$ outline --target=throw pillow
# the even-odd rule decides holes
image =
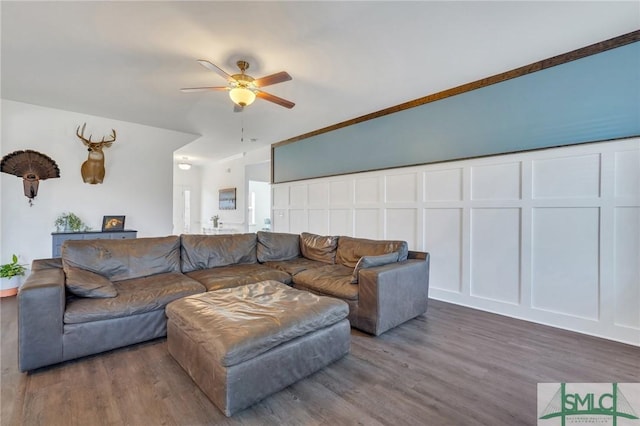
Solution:
[[[335,264],[335,259],[338,240],[338,236],[324,236],[303,232],[300,236],[300,247],[302,255],[306,258],[331,264]]]
[[[397,262],[399,257],[399,252],[393,252],[387,254],[375,256],[362,256],[356,265],[352,275],[351,284],[358,284],[358,275],[360,270],[363,269],[375,267]]]
[[[113,283],[103,276],[84,269],[73,267],[65,267],[66,283],[66,288],[72,293],[77,296],[89,298],[111,298],[117,296],[117,291]]]

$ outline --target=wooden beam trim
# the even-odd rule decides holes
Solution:
[[[524,66],[502,73],[429,95],[355,118],[272,144],[272,160],[274,155],[274,148],[290,144],[305,139],[355,124],[397,112],[426,104],[505,81],[593,55],[609,50],[640,41],[640,29],[632,32],[600,42]]]

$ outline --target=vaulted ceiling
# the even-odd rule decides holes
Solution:
[[[176,153],[177,157],[188,156],[195,162],[222,159],[311,131],[611,38],[640,28],[640,2],[589,1],[547,2],[543,1],[303,2],[180,1],[170,2],[49,2],[1,1],[1,94],[2,98],[191,133],[202,136]],[[233,105],[225,92],[180,93],[182,87],[225,85],[223,78],[199,65],[195,60],[203,58],[234,74],[237,59],[250,61],[249,75],[259,77],[286,70],[294,80],[268,87],[266,91],[297,103],[291,111],[260,99],[240,113],[233,113]]]

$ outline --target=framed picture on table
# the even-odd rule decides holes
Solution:
[[[103,216],[102,227],[102,232],[109,231],[120,231],[124,230],[125,216]]]

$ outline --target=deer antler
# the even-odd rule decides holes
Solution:
[[[86,121],[82,126],[82,130],[80,132],[80,126],[78,126],[76,133],[77,136],[83,141],[85,145],[89,145],[91,142],[91,134],[88,141],[84,136],[83,136],[86,125]]]
[[[112,139],[110,140],[106,140],[105,142],[105,137],[103,137],[101,143],[105,143],[110,144],[116,140],[116,133],[115,129],[112,129],[112,133],[111,135]]]
[[[116,133],[115,129],[112,129],[111,140],[105,140],[104,136],[100,142],[95,142],[91,141],[92,135],[89,136],[89,140],[84,137],[84,133],[86,126],[86,122],[82,125],[82,129],[80,131],[80,126],[78,126],[76,133],[76,134],[83,142],[87,146],[92,143],[96,143],[105,144],[109,145],[116,140]]]

